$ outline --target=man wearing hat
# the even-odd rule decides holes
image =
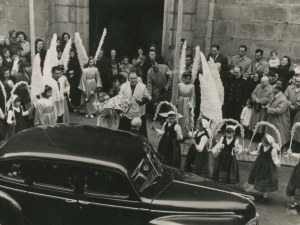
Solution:
[[[279,82],[273,86],[273,90],[274,96],[265,108],[267,112],[267,122],[268,122],[274,125],[279,131],[281,136],[282,142],[282,146],[286,145],[289,141],[290,139],[290,116],[289,103],[288,101],[282,92],[282,84],[283,83]],[[274,137],[276,134],[274,130],[272,129],[267,128],[265,133],[267,133]]]

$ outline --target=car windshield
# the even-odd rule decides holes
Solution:
[[[150,185],[155,183],[156,178],[161,176],[162,172],[163,172],[162,165],[150,143],[146,140],[144,143],[144,150],[147,154],[145,158],[137,165],[131,174],[131,179],[132,179],[135,186],[138,190],[140,192],[141,192],[146,189]]]

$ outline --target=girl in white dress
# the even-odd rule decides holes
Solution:
[[[178,105],[177,107],[178,113],[182,115],[183,117],[179,119],[178,124],[180,125],[182,132],[183,137],[186,137],[187,133],[185,127],[189,128],[188,129],[188,130],[192,130],[193,124],[192,119],[193,117],[192,112],[193,114],[193,109],[195,106],[195,90],[194,86],[192,82],[192,76],[190,72],[186,72],[182,75],[182,79],[183,83],[179,83],[178,86]]]
[[[85,102],[87,102],[87,112],[86,117],[89,118],[87,117],[93,118],[96,111],[95,106],[94,108],[93,104],[97,97],[93,96],[90,101],[89,99],[91,96],[96,90],[98,88],[102,87],[99,70],[95,67],[94,61],[94,57],[89,57],[89,59],[87,65],[88,67],[84,69],[81,78],[80,83],[78,88],[82,91],[81,102],[82,105]]]
[[[51,125],[56,123],[57,119],[54,102],[52,98],[52,88],[46,84],[44,92],[42,94],[42,98],[37,101],[37,105],[36,106],[34,124],[37,125],[42,125],[46,124]]]

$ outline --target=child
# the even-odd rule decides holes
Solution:
[[[179,83],[178,86],[178,105],[177,110],[178,108],[178,113],[182,115],[184,117],[180,119],[179,118],[178,124],[180,125],[182,132],[183,137],[186,138],[186,132],[185,127],[187,126],[188,130],[191,130],[193,126],[192,117],[192,110],[195,106],[195,90],[194,86],[192,82],[192,76],[190,72],[186,72],[182,75],[182,79],[183,83]]]
[[[34,122],[34,125],[42,125],[46,124],[51,125],[55,124],[57,120],[57,118],[55,110],[54,102],[51,96],[52,96],[52,89],[50,86],[46,85],[45,84],[45,89],[43,93],[41,95],[43,96],[37,102],[36,106]]]
[[[216,159],[214,166],[213,172],[212,179],[221,183],[235,184],[239,182],[239,173],[238,164],[236,159],[235,152],[242,153],[242,148],[239,144],[239,140],[235,136],[235,130],[238,125],[234,126],[230,125],[226,127],[225,136],[221,138],[217,145],[211,150],[214,154],[219,153]]]
[[[276,50],[272,50],[270,53],[270,57],[271,57],[269,61],[269,67],[271,71],[277,72],[278,69],[281,63],[279,58],[278,57],[278,52]]]
[[[209,122],[206,120],[201,118],[197,120],[197,126],[198,130],[192,133],[193,132],[188,132],[188,136],[192,137],[192,144],[188,151],[188,153],[186,159],[185,167],[185,171],[194,173],[196,175],[208,178],[208,164],[208,157],[209,153],[207,148],[206,146],[209,141],[210,132],[208,131],[209,127]]]
[[[156,129],[152,125],[151,129],[160,134],[163,135],[159,143],[157,153],[162,163],[168,166],[174,167],[180,169],[181,163],[181,149],[179,141],[180,140],[182,139],[182,134],[181,127],[177,124],[176,119],[177,118],[181,117],[182,116],[178,114],[176,115],[174,111],[169,111],[167,114],[167,120],[168,121],[163,124],[162,130]],[[166,113],[161,113],[160,115],[164,117],[166,116]]]
[[[34,108],[31,108],[28,110],[24,112],[22,106],[19,104],[21,104],[20,97],[16,96],[18,95],[13,95],[12,97],[11,95],[10,104],[11,104],[9,108],[7,120],[8,126],[6,130],[6,134],[5,137],[8,138],[21,131],[27,128],[25,121],[23,118],[23,117],[28,115],[32,110]]]
[[[119,115],[116,110],[110,109],[108,109],[102,113],[97,119],[97,126],[104,127],[116,130],[118,127],[120,118]],[[99,96],[98,101],[101,103],[108,101],[110,99],[109,95],[105,93],[101,93]]]
[[[249,176],[248,183],[255,186],[252,188],[260,193],[257,199],[261,204],[265,203],[269,192],[273,192],[278,190],[278,177],[277,170],[276,166],[280,168],[280,161],[278,157],[277,151],[281,151],[279,147],[275,142],[274,138],[270,134],[266,134],[263,138],[261,144],[260,142],[257,148],[257,151],[249,152],[249,150],[246,150],[246,153],[252,155],[256,155],[258,156],[255,161],[252,169]]]
[[[94,118],[95,109],[93,105],[94,100],[95,102],[95,97],[93,96],[91,100],[89,98],[93,95],[97,88],[103,87],[102,86],[102,85],[99,72],[97,68],[95,67],[94,63],[94,59],[93,57],[89,57],[87,65],[87,68],[83,69],[81,78],[80,83],[78,88],[82,91],[81,103],[83,104],[86,100],[87,102],[87,114],[84,116],[87,117]]]
[[[240,119],[241,124],[244,126],[245,131],[245,135],[248,137],[250,136],[249,131],[249,125],[253,110],[253,105],[251,100],[249,99],[247,102],[245,107],[244,107],[240,117],[241,121]]]
[[[300,199],[300,162],[299,162],[294,169],[292,173],[286,189],[286,195],[291,198],[292,197],[294,197],[295,201],[295,203],[290,205],[289,208],[291,210],[295,209],[299,209]],[[299,160],[300,158],[300,154],[294,153],[289,149],[288,154],[290,156],[292,156]]]

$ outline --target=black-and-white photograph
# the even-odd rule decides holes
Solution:
[[[0,225],[298,225],[300,221],[300,0],[0,0]]]

